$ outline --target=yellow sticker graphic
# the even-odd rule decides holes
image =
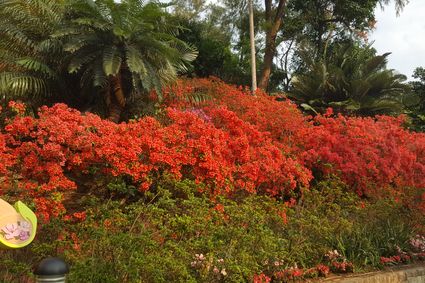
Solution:
[[[36,215],[23,203],[19,201],[13,206],[0,198],[0,248],[21,248],[26,246],[33,241],[36,233],[37,223]]]

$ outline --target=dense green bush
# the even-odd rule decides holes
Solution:
[[[293,267],[309,268],[321,263],[326,263],[325,253],[336,249],[359,271],[369,266],[380,267],[380,256],[394,255],[398,248],[408,252],[408,241],[415,233],[414,211],[410,211],[390,199],[365,202],[355,194],[347,193],[344,184],[338,181],[325,181],[318,184],[310,191],[306,191],[298,204],[294,202],[280,203],[263,196],[238,196],[233,199],[223,198],[211,199],[198,192],[199,186],[191,181],[180,181],[164,180],[156,188],[146,193],[142,200],[132,201],[130,197],[124,201],[112,194],[108,200],[93,195],[84,197],[80,202],[88,209],[85,220],[71,219],[67,222],[52,223],[43,227],[34,243],[25,250],[0,252],[0,278],[13,283],[12,277],[23,280],[30,276],[30,269],[38,260],[49,255],[61,255],[72,265],[69,282],[250,282],[255,274],[265,273],[272,277],[275,272]]]

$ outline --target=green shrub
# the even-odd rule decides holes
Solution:
[[[31,277],[31,266],[48,255],[63,255],[72,267],[68,282],[250,282],[255,274],[263,273],[271,276],[276,272],[292,267],[309,268],[327,262],[325,254],[336,249],[359,270],[372,267],[380,267],[379,257],[394,255],[398,248],[408,251],[408,240],[416,232],[410,210],[391,200],[364,200],[352,193],[348,193],[344,184],[334,178],[315,185],[314,189],[303,192],[303,197],[296,202],[283,203],[263,196],[242,196],[209,198],[199,192],[202,185],[187,180],[181,181],[164,180],[138,200],[109,196],[109,200],[94,195],[84,197],[81,202],[88,214],[83,222],[72,221],[52,223],[42,227],[36,241],[25,251],[0,251],[0,278],[11,282],[11,274],[20,279]],[[118,193],[130,190],[123,182],[115,181],[113,189]]]

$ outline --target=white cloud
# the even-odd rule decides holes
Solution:
[[[401,13],[398,18],[393,5],[387,6],[383,12],[379,7],[376,11],[376,20],[377,18],[376,30],[370,36],[370,40],[374,42],[373,46],[377,49],[380,54],[387,52],[393,52],[389,57],[388,67],[394,69],[403,74],[407,75],[408,77],[412,75],[414,68],[421,66],[425,66],[425,0],[410,0],[410,2]]]

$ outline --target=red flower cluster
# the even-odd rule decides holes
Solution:
[[[273,279],[278,282],[284,282],[295,281],[304,279],[308,278],[325,277],[329,275],[330,269],[327,265],[320,264],[315,267],[307,269],[305,269],[294,267],[275,272],[273,275]]]
[[[386,265],[394,265],[402,263],[406,263],[411,261],[411,257],[409,255],[405,254],[399,254],[401,255],[397,255],[389,257],[381,257],[380,260],[381,264]]]
[[[19,192],[22,197],[28,197],[34,200],[38,214],[47,219],[51,216],[59,216],[65,212],[62,202],[64,192],[77,189],[76,183],[68,176],[87,173],[94,168],[101,174],[113,176],[129,176],[141,190],[147,190],[154,179],[162,174],[170,174],[177,178],[187,178],[204,183],[212,194],[230,194],[238,190],[244,190],[252,193],[259,189],[274,195],[286,193],[299,185],[307,186],[310,179],[307,170],[301,167],[292,159],[284,155],[280,149],[273,143],[273,139],[237,117],[233,112],[225,109],[210,109],[207,115],[213,115],[212,122],[205,121],[198,114],[187,111],[168,109],[168,120],[163,124],[152,118],[145,118],[135,122],[118,124],[103,120],[92,114],[84,115],[59,103],[51,108],[42,107],[38,119],[30,117],[16,117],[5,128],[5,133],[0,136],[0,146],[2,150],[2,163],[3,189]]]
[[[267,283],[271,282],[271,278],[262,273],[260,274],[258,274],[254,275],[253,279],[253,283]]]
[[[327,266],[323,264],[318,264],[316,267],[317,272],[320,277],[325,277],[329,274],[330,270],[331,269]]]
[[[381,257],[379,262],[383,265],[392,265],[405,264],[409,263],[413,261],[424,261],[425,259],[425,252],[413,252],[407,253],[400,250],[399,250],[398,254],[393,256],[387,257]]]
[[[38,118],[20,116],[10,119],[0,135],[0,194],[11,191],[17,197],[26,197],[33,200],[39,214],[47,218],[64,214],[63,198],[65,194],[77,188],[76,177],[93,172],[107,176],[125,176],[143,191],[149,189],[152,183],[163,174],[202,182],[210,194],[230,194],[241,191],[287,197],[302,188],[307,188],[313,177],[312,172],[337,175],[361,195],[387,190],[399,192],[405,187],[425,188],[425,135],[406,131],[401,127],[402,119],[386,117],[370,118],[354,118],[319,116],[314,119],[305,116],[289,101],[279,101],[260,92],[253,96],[245,89],[230,86],[216,79],[193,79],[180,82],[165,91],[166,117],[160,121],[150,117],[127,123],[116,124],[91,114],[84,115],[61,104],[41,109]],[[211,99],[195,103],[186,97],[202,94]],[[24,110],[20,104],[11,103],[14,112],[22,115]],[[425,211],[425,193],[421,204]]]
[[[395,118],[384,116],[373,118],[348,118],[340,115],[335,118],[321,116],[317,116],[314,120],[315,125],[309,129],[311,133],[306,133],[303,138],[304,151],[301,155],[309,168],[317,169],[326,174],[339,174],[347,184],[360,195],[378,194],[381,189],[399,190],[408,187],[425,188],[425,135],[408,131],[402,128],[403,117]]]
[[[289,268],[291,269],[286,269],[282,271],[275,272],[274,274],[274,278],[276,278],[276,280],[286,282],[289,280],[294,280],[303,278],[305,274],[304,270],[299,268]]]

